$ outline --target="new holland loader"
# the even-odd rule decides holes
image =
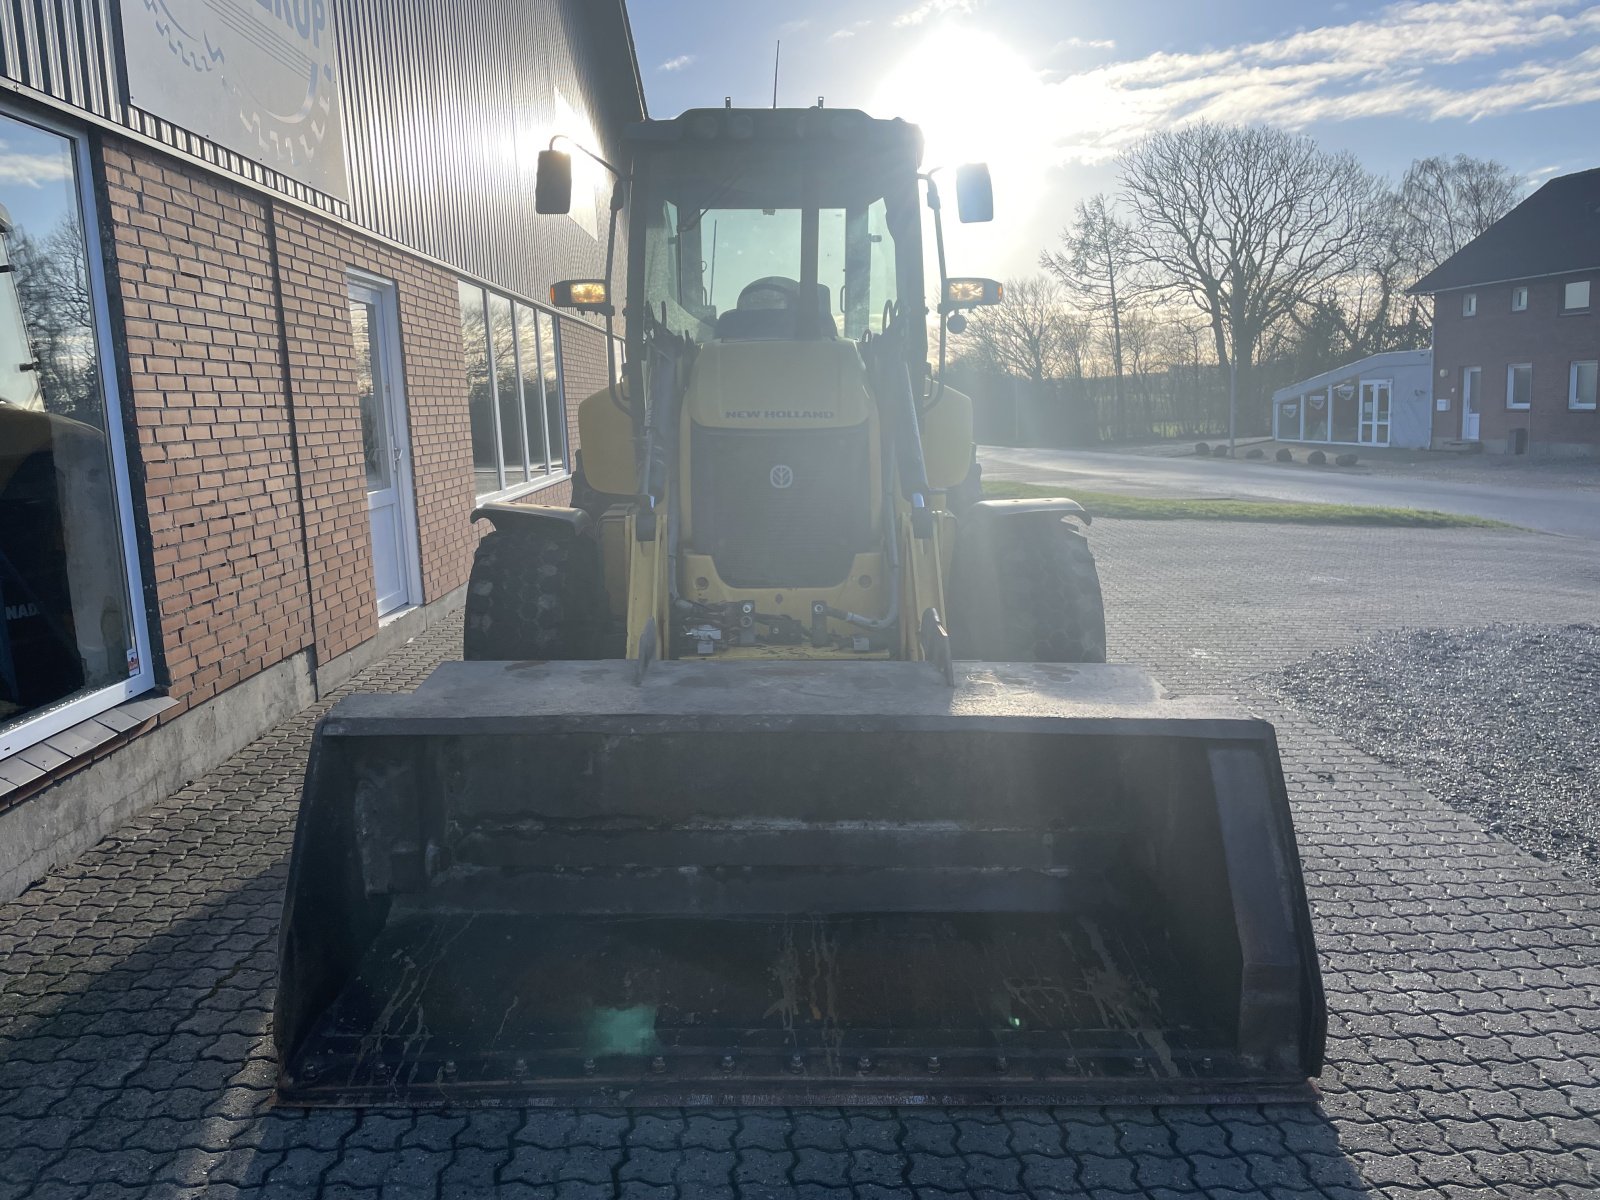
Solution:
[[[625,353],[616,385],[582,401],[574,506],[488,505],[465,611],[465,661],[443,664],[411,695],[352,695],[332,708],[315,733],[288,884],[275,1019],[281,1101],[299,1104],[913,1104],[1306,1098],[1321,1064],[1324,1020],[1320,979],[1273,728],[1212,701],[1169,697],[1139,669],[1106,664],[1102,598],[1079,507],[1068,500],[985,500],[976,494],[971,402],[942,381],[945,337],[969,308],[1001,299],[993,280],[946,277],[939,195],[915,126],[850,111],[727,108],[631,126],[613,194],[610,245],[626,214]],[[554,148],[541,154],[536,210],[569,211],[572,157]],[[551,302],[613,318],[609,277],[556,284]],[[967,166],[956,177],[961,220],[991,218],[987,169]],[[923,221],[937,240],[936,312],[925,303]],[[928,369],[930,315],[938,322],[939,370]]]

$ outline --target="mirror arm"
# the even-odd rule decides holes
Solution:
[[[939,274],[939,291],[940,301],[938,306],[939,340],[939,350],[937,378],[938,387],[929,404],[929,408],[942,399],[947,355],[947,331],[945,322],[944,299],[947,286],[946,265],[946,255],[942,227],[942,209],[938,189],[932,175],[941,168],[936,167],[920,177],[926,182],[928,190],[927,202],[934,215],[936,249]]]
[[[613,295],[612,284],[614,265],[615,239],[618,217],[625,203],[624,180],[618,173],[614,185],[610,207],[604,277],[608,300]],[[614,326],[615,303],[608,303],[604,314],[607,346],[608,388],[613,404],[622,407],[617,391],[618,372],[616,358],[616,342]]]
[[[564,141],[609,171],[619,183],[625,182],[626,178],[618,168],[568,135],[558,133],[552,136],[547,149],[554,150],[557,141]]]

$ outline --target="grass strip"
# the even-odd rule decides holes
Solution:
[[[1036,484],[986,479],[983,492],[990,498],[1037,498],[1067,496],[1079,502],[1094,517],[1151,520],[1211,520],[1303,524],[1328,524],[1402,527],[1507,529],[1516,527],[1487,518],[1435,511],[1393,507],[1243,499],[1191,499],[1126,495],[1077,489],[1068,484]]]

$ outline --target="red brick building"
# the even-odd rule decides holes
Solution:
[[[1434,381],[1433,446],[1478,442],[1486,452],[1600,456],[1600,413],[1597,409],[1597,377],[1600,373],[1600,172],[1599,168],[1552,179],[1507,215],[1417,283],[1410,291],[1434,296]]]
[[[582,177],[575,218],[534,218],[531,199],[535,153],[560,133],[609,152],[624,123],[644,116],[642,93],[622,0],[395,0],[232,6],[227,23],[206,0],[65,6],[65,23],[48,25],[27,5],[7,36],[0,143],[0,377],[0,899],[458,606],[480,530],[468,516],[481,498],[565,502],[577,439],[575,403],[607,380],[605,330],[540,303],[553,280],[602,272],[610,181]]]

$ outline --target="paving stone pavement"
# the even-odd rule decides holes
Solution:
[[[1112,658],[1146,664],[1181,690],[1236,694],[1278,723],[1332,1010],[1321,1108],[1244,1106],[1068,1109],[366,1112],[273,1110],[269,1025],[277,916],[304,756],[319,705],[284,724],[0,910],[0,1200],[94,1196],[559,1197],[1302,1197],[1415,1196],[1592,1197],[1600,1184],[1600,894],[1508,845],[1300,715],[1273,707],[1251,676],[1382,627],[1595,619],[1600,571],[1579,544],[1541,535],[1105,521],[1093,526],[1111,614]],[[459,645],[454,623],[442,626],[356,678],[352,690],[408,689]]]

